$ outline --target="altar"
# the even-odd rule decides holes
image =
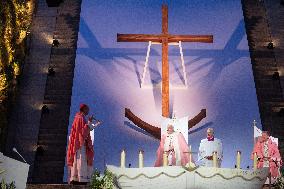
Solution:
[[[115,188],[125,189],[123,188],[148,189],[158,189],[156,188],[171,189],[175,188],[184,189],[229,189],[261,189],[263,186],[269,173],[268,168],[253,170],[232,169],[228,168],[203,167],[189,168],[178,166],[155,167],[133,168],[122,168],[110,165],[108,165],[107,168],[113,175]]]

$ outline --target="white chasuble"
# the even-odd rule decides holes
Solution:
[[[221,165],[222,160],[223,156],[222,145],[221,140],[214,138],[214,141],[208,141],[208,139],[202,139],[199,147],[198,160],[202,166],[212,167],[213,165],[213,160],[209,160],[205,158],[208,156],[212,156],[215,151],[217,152],[217,166],[220,167]]]

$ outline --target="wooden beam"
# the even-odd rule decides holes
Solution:
[[[195,126],[196,125],[201,122],[201,120],[205,118],[206,116],[206,109],[202,109],[199,114],[195,116],[195,117],[188,121],[188,129],[189,129]]]
[[[161,129],[152,125],[151,125],[146,122],[145,122],[138,117],[134,114],[133,114],[131,110],[127,108],[125,108],[125,117],[127,118],[137,126],[142,129],[149,133],[150,134],[155,138],[159,140],[160,140],[161,134]]]
[[[169,117],[169,71],[168,54],[168,43],[167,39],[164,39],[162,42],[162,116],[167,117]]]
[[[161,43],[163,39],[168,39],[168,41],[169,43],[174,42],[180,42],[178,41],[187,42],[196,42],[209,43],[213,43],[213,36],[211,35],[181,35],[161,34],[117,34],[117,42],[148,42],[150,41],[155,42],[159,42]]]
[[[168,9],[167,5],[162,5],[162,34],[168,34]]]
[[[150,42],[148,41],[157,42],[162,42],[162,36],[157,34],[158,35],[146,34],[117,34],[117,42]]]
[[[213,35],[168,35],[168,42],[180,42],[178,41],[185,42],[196,42],[209,43],[213,43]]]
[[[162,116],[167,117],[169,117],[169,73],[168,54],[168,40],[167,38],[168,37],[162,39]],[[162,5],[162,34],[166,35],[167,36],[168,34],[168,6],[166,5]]]
[[[150,134],[155,138],[159,140],[160,140],[161,134],[161,129],[158,127],[152,125],[142,120],[131,111],[130,109],[126,108],[125,109],[125,117],[129,119],[134,124],[140,128],[144,130]],[[195,116],[195,117],[188,121],[188,129],[190,129],[199,123],[203,119],[206,117],[206,109],[202,109],[199,114]]]

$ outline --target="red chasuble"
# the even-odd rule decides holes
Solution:
[[[72,167],[74,162],[74,157],[78,149],[79,150],[84,144],[86,148],[87,165],[91,166],[93,165],[94,152],[91,138],[90,133],[90,131],[84,116],[81,112],[80,112],[75,115],[75,118],[72,125],[68,148],[67,153],[67,164]]]

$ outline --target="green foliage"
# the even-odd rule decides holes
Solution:
[[[90,184],[91,188],[92,189],[98,189],[102,188],[103,184],[103,181],[100,177],[100,172],[97,170],[95,170],[92,176]]]
[[[2,170],[0,167],[0,175],[6,171],[4,170]],[[0,164],[2,163],[1,161]]]
[[[8,87],[8,83],[7,76],[4,72],[1,76],[0,74],[0,91],[2,92],[6,91],[7,87]],[[6,95],[4,94],[6,93],[2,94],[2,95]]]
[[[15,183],[13,182],[9,184],[4,181],[4,180],[3,178],[0,185],[0,189],[13,189],[17,188],[15,187]],[[2,170],[0,167],[0,174],[4,173],[5,171],[6,170]],[[1,161],[0,164],[2,163]]]
[[[2,179],[1,186],[0,184],[0,189],[16,189],[15,183],[13,182],[9,184],[7,183]]]
[[[6,69],[5,67],[9,66],[17,57],[15,57],[16,53],[16,49],[20,46],[23,41],[23,38],[25,38],[25,31],[27,31],[30,26],[31,18],[31,14],[29,14],[29,10],[26,2],[17,0],[0,0],[0,18],[1,16],[0,25],[0,45],[1,49],[0,54],[0,73],[3,73]]]
[[[13,73],[15,76],[21,75],[20,74],[20,63],[17,61],[16,61],[12,63]]]
[[[278,189],[283,189],[284,187],[284,177],[283,176],[278,178],[277,179],[275,183],[275,187],[273,188]]]
[[[15,82],[21,70],[21,63],[24,62],[25,54],[25,43],[26,33],[30,26],[32,17],[33,6],[31,6],[34,0],[0,0],[0,66],[0,129],[0,149],[3,148],[3,143],[6,133],[4,133],[7,129],[7,117],[6,117],[9,105],[11,100],[8,100],[14,98],[16,91],[16,87]]]
[[[284,187],[284,175],[283,177],[284,173],[284,167],[281,167],[280,170],[280,175],[282,175],[278,178],[277,179],[275,183],[275,187],[273,188],[278,189],[283,189]]]
[[[105,169],[104,176],[100,176],[100,172],[97,170],[96,169],[92,176],[92,178],[90,184],[90,188],[93,189],[112,189],[114,188],[113,181],[113,175],[110,171],[106,170]]]

